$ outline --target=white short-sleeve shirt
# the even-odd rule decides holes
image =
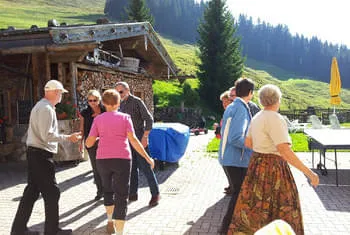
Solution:
[[[287,143],[291,144],[291,139],[288,133],[288,129],[287,124],[283,117],[278,113],[274,111],[264,110],[255,115],[252,120],[250,126],[248,130],[247,137],[250,137],[252,139],[253,151],[260,153],[270,153],[280,155],[277,149],[277,145],[283,143]]]

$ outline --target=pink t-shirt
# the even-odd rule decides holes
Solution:
[[[99,142],[97,150],[97,159],[108,159],[112,158],[127,159],[131,159],[131,152],[127,136],[127,132],[134,132],[134,130],[131,119],[130,115],[118,112],[105,112],[95,117],[90,131],[89,136],[100,137]]]

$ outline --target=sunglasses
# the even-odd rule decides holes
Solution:
[[[122,90],[117,92],[119,92],[119,94],[123,94],[124,91]]]
[[[95,99],[93,100],[88,100],[88,102],[97,102],[97,100]]]

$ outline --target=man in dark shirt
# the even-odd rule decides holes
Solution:
[[[131,117],[137,138],[140,140],[144,148],[148,151],[148,136],[153,124],[153,118],[144,103],[141,99],[131,94],[130,93],[129,85],[125,82],[118,82],[116,85],[116,89],[119,93],[121,97],[120,111],[129,114]],[[129,201],[136,201],[138,198],[137,189],[138,191],[138,177],[139,169],[141,169],[146,177],[149,185],[152,197],[149,203],[151,207],[158,205],[160,199],[159,192],[159,188],[157,180],[155,175],[150,165],[146,162],[144,158],[142,157],[132,147],[132,168],[131,173],[130,184]]]

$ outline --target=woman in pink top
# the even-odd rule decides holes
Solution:
[[[129,142],[141,156],[143,156],[153,169],[154,161],[148,155],[135,135],[132,123],[131,118],[128,114],[121,113],[117,111],[120,103],[120,95],[115,89],[108,89],[103,94],[102,100],[107,112],[101,114],[94,119],[89,135],[86,141],[86,145],[88,148],[94,145],[97,139],[99,139],[99,143],[97,151],[97,168],[101,176],[104,194],[104,203],[106,210],[108,220],[107,227],[108,234],[116,233],[118,235],[123,234],[123,230],[127,211],[127,201],[129,189],[129,184],[131,161],[131,152]]]

